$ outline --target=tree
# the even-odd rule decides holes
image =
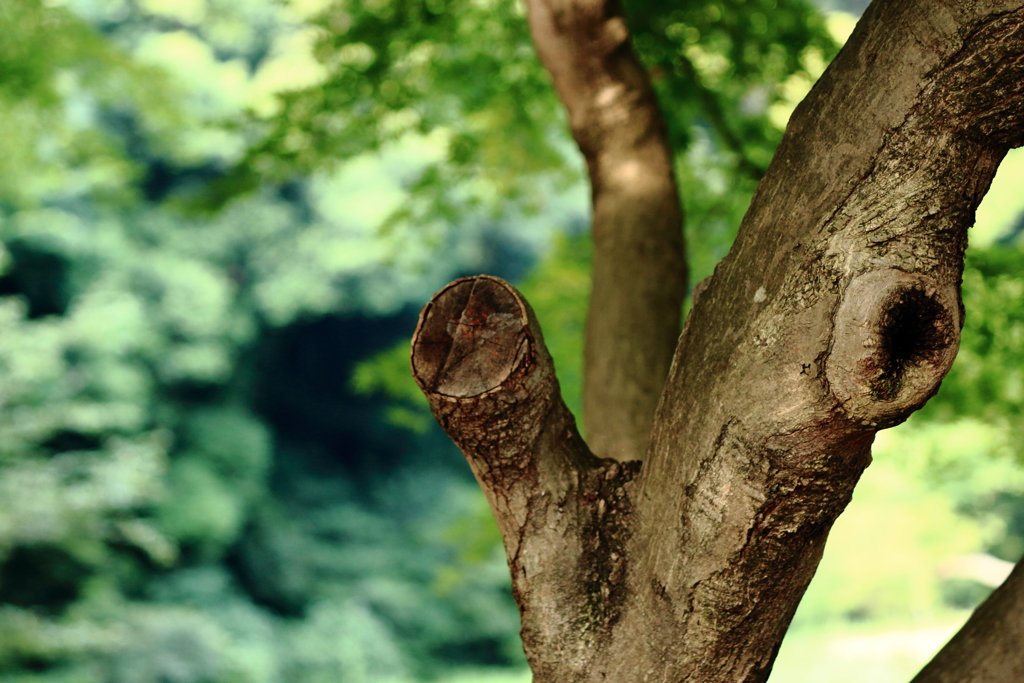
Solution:
[[[588,320],[584,399],[589,446],[575,430],[530,306],[510,285],[488,276],[456,280],[425,306],[413,341],[413,371],[437,419],[469,459],[501,529],[522,619],[522,638],[536,681],[765,681],[794,611],[818,564],[828,532],[869,461],[874,433],[903,421],[936,392],[956,353],[965,313],[959,295],[967,228],[1006,150],[1024,143],[1024,6],[1018,0],[984,3],[881,0],[869,7],[849,41],[793,116],[727,257],[694,289],[692,309],[677,344],[674,340],[686,279],[668,140],[647,73],[634,54],[619,3],[588,0],[527,0],[533,39],[569,114],[572,131],[589,165],[594,207],[594,283]],[[919,683],[946,681],[1017,681],[1024,675],[1023,569],[1019,566],[915,680]]]

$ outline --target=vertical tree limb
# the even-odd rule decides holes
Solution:
[[[632,50],[621,6],[617,0],[526,0],[531,30],[540,58],[552,76],[557,93],[568,110],[572,132],[587,162],[592,187],[594,260],[592,288],[586,327],[583,398],[585,427],[591,447],[597,455],[623,461],[641,459],[646,449],[654,413],[678,337],[687,277],[682,227],[682,214],[665,125],[647,74]]]

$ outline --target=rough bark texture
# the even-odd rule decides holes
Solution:
[[[460,447],[488,498],[502,534],[513,579],[514,594],[522,615],[522,638],[537,680],[560,680],[561,667],[584,665],[621,610],[623,576],[626,571],[624,545],[631,509],[627,488],[639,469],[639,462],[625,464],[593,457],[576,430],[574,418],[562,401],[551,361],[530,307],[510,285],[496,278],[481,276],[457,280],[438,293],[422,311],[413,342],[413,375],[428,398],[436,418]]]
[[[568,111],[572,132],[587,162],[592,187],[594,259],[591,299],[587,316],[584,367],[583,416],[588,442],[596,454],[622,461],[641,459],[648,444],[654,412],[677,343],[687,280],[682,228],[682,215],[665,125],[646,72],[633,52],[619,2],[606,0],[526,0],[530,25],[540,59],[552,75],[555,88]]]
[[[841,53],[796,112],[745,218],[731,253],[696,291],[694,306],[675,353],[643,465],[598,460],[587,451],[564,408],[538,330],[526,304],[509,286],[487,277],[459,281],[440,293],[424,311],[414,344],[414,370],[439,420],[465,453],[491,501],[506,543],[528,656],[537,683],[630,682],[751,683],[765,681],[793,613],[818,564],[830,527],[849,500],[879,429],[899,423],[933,395],[955,356],[963,315],[959,291],[967,229],[1005,151],[1024,139],[1024,0],[895,0],[872,4]],[[919,679],[923,683],[955,681],[1016,682],[1021,680],[1024,582],[1019,567]],[[485,377],[467,385],[448,378]]]

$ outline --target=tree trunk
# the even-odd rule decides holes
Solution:
[[[524,646],[537,683],[660,681],[704,683],[765,681],[800,598],[816,570],[831,525],[850,499],[877,430],[897,424],[933,396],[956,354],[963,315],[959,289],[967,230],[1005,150],[1024,141],[1024,1],[894,0],[872,4],[840,54],[795,113],[728,255],[698,289],[661,396],[645,461],[618,462],[593,456],[565,410],[541,335],[525,301],[506,283],[485,276],[460,280],[441,291],[423,311],[413,343],[413,370],[439,421],[468,457],[501,527],[522,618]],[[921,683],[945,681],[1022,681],[1024,585],[1019,568],[918,679]],[[531,24],[542,55],[552,41],[551,25],[580,55],[625,38],[624,24],[603,6],[596,15],[583,3],[530,0]],[[595,260],[630,262],[593,293],[592,313],[611,297],[619,307],[647,288],[634,253],[597,236]],[[579,140],[592,119],[576,117],[570,95],[592,81],[586,58],[546,58]],[[660,155],[632,159],[655,170],[592,172],[596,220],[603,192],[628,193],[634,181],[665,176]],[[606,413],[604,420],[630,422],[634,399],[608,388],[603,396],[621,412]],[[606,28],[575,37],[598,16]],[[596,449],[599,456],[640,454],[632,450]],[[619,174],[619,185],[601,183],[602,173]],[[588,159],[601,157],[601,135],[596,138]],[[642,230],[642,224],[623,219],[624,231]],[[618,354],[644,341],[618,343]],[[624,327],[621,337],[644,332]]]

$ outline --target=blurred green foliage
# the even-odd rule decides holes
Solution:
[[[1017,423],[1024,407],[1024,367],[1021,363],[1024,346],[1024,309],[1015,304],[1024,298],[1024,255],[1018,247],[995,246],[983,251],[973,251],[969,254],[964,276],[964,304],[967,318],[960,352],[941,393],[928,407],[928,412],[938,418],[950,419],[956,416],[970,416],[997,422]]]
[[[590,286],[584,183],[559,105],[533,55],[520,5],[509,0],[135,0],[7,0],[0,10],[0,348],[0,680],[21,683],[300,683],[326,681],[492,680],[494,668],[523,666],[498,530],[460,456],[435,426],[407,370],[414,309],[446,280],[484,270],[517,281],[537,311],[569,406],[579,414],[583,315]],[[841,553],[820,571],[826,589],[810,595],[800,618],[809,623],[931,609],[952,594],[933,570],[937,557],[981,550],[1011,560],[1024,549],[1019,427],[1020,252],[1006,245],[971,254],[965,279],[968,316],[961,362],[906,438],[879,449],[879,477],[854,502],[884,503],[834,538],[874,536],[891,562],[869,570]],[[675,145],[694,282],[708,274],[726,249],[791,111],[849,30],[849,16],[824,18],[796,0],[703,1],[680,8],[637,0],[627,5],[637,45],[663,101]],[[924,538],[920,546],[901,545],[899,528]]]
[[[584,319],[590,288],[591,244],[588,233],[559,235],[555,238],[552,250],[521,285],[522,292],[533,308],[541,325],[548,349],[554,361],[563,399],[580,422],[582,417],[582,395]]]
[[[311,51],[323,69],[316,83],[283,94],[280,109],[250,113],[265,133],[209,199],[214,205],[264,179],[337,166],[343,160],[412,135],[424,135],[437,144],[440,154],[407,178],[408,196],[385,218],[384,227],[399,234],[442,234],[472,213],[514,222],[543,210],[550,221],[551,192],[581,179],[581,166],[566,135],[564,114],[531,45],[522,2],[515,0],[327,0],[311,21],[320,31]],[[635,0],[625,4],[636,47],[654,79],[675,148],[686,211],[694,282],[706,276],[727,250],[753,190],[773,154],[789,114],[837,51],[836,32],[806,0],[706,1],[676,5]]]
[[[398,437],[389,425],[393,406],[348,390],[353,362],[407,334],[407,302],[422,300],[455,271],[483,267],[500,244],[531,255],[538,232],[523,239],[490,222],[466,223],[454,239],[432,242],[446,257],[437,260],[422,239],[388,240],[377,232],[380,217],[405,194],[404,179],[437,153],[433,141],[409,135],[378,155],[361,157],[334,171],[267,184],[235,197],[217,213],[182,213],[236,162],[258,131],[238,126],[244,112],[274,102],[274,69],[293,75],[306,24],[276,2],[19,2],[0,7],[5,35],[0,105],[28,121],[0,141],[0,251],[0,557],[0,678],[6,681],[379,681],[426,677],[446,665],[521,661],[502,561],[442,588],[440,576],[458,551],[444,532],[477,500],[462,465],[437,435]]]
[[[822,16],[803,0],[728,0],[706,3],[683,3],[672,8],[649,0],[638,0],[626,6],[638,53],[651,70],[662,106],[667,112],[671,139],[675,150],[687,150],[694,138],[694,122],[701,122],[714,133],[717,144],[733,157],[736,179],[758,180],[769,164],[783,127],[768,112],[787,103],[787,79],[814,80],[839,49]]]

